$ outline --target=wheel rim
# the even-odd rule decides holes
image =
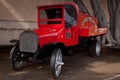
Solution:
[[[22,68],[24,63],[23,59],[22,61],[23,54],[19,53],[21,52],[16,52],[15,54],[14,52],[13,59],[13,66],[17,69],[18,68]]]
[[[55,63],[55,74],[58,78],[59,74],[60,76],[62,65],[64,65],[64,62],[62,60],[62,53],[60,49],[58,49],[56,54]]]
[[[99,41],[97,41],[96,44],[96,56],[99,56],[100,54],[101,46]]]
[[[21,53],[20,52],[18,47],[16,46],[14,46],[11,50],[10,55],[10,59],[13,69],[17,71],[21,70],[25,65],[25,61],[23,59],[24,55]]]

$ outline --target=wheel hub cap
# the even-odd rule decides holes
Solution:
[[[62,55],[61,50],[58,50],[56,58],[55,67],[55,69],[56,73],[55,71],[56,76],[60,76],[58,75],[60,74],[62,65],[64,65],[64,62],[62,60]]]
[[[96,44],[96,55],[99,56],[100,52],[100,43],[98,41]]]

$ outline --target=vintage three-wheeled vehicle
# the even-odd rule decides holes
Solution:
[[[56,78],[60,76],[62,65],[64,65],[62,58],[63,55],[67,56],[73,54],[69,51],[69,47],[72,47],[86,43],[87,43],[87,46],[89,46],[89,50],[90,55],[97,56],[101,55],[100,54],[101,47],[100,40],[97,39],[98,36],[101,36],[107,33],[107,28],[98,28],[98,23],[96,18],[89,15],[89,13],[85,12],[78,8],[77,4],[76,4],[72,2],[67,2],[67,3],[55,5],[38,6],[38,29],[34,30],[27,30],[22,32],[19,37],[19,40],[11,40],[11,42],[16,42],[10,53],[10,59],[12,66],[14,70],[18,71],[24,68],[26,63],[29,58],[32,58],[34,61],[41,60],[47,57],[50,57],[50,73],[53,78]]]

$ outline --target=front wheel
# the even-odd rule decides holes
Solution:
[[[14,70],[18,71],[22,70],[25,66],[26,62],[23,58],[24,56],[24,54],[20,53],[19,48],[19,47],[15,45],[11,50],[10,54],[10,58],[11,64]]]
[[[62,65],[64,65],[64,62],[62,60],[62,52],[60,48],[55,48],[57,49],[54,49],[51,56],[50,65],[50,71],[52,78],[58,78],[59,77],[61,73]]]
[[[96,57],[100,56],[101,46],[101,44],[99,40],[91,40],[89,44],[89,51],[91,56],[96,56]]]

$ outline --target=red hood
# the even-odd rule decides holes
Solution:
[[[42,37],[53,36],[57,36],[63,29],[64,28],[60,25],[46,25],[48,26],[44,25],[42,26],[38,29],[34,31],[40,36],[38,37]]]

